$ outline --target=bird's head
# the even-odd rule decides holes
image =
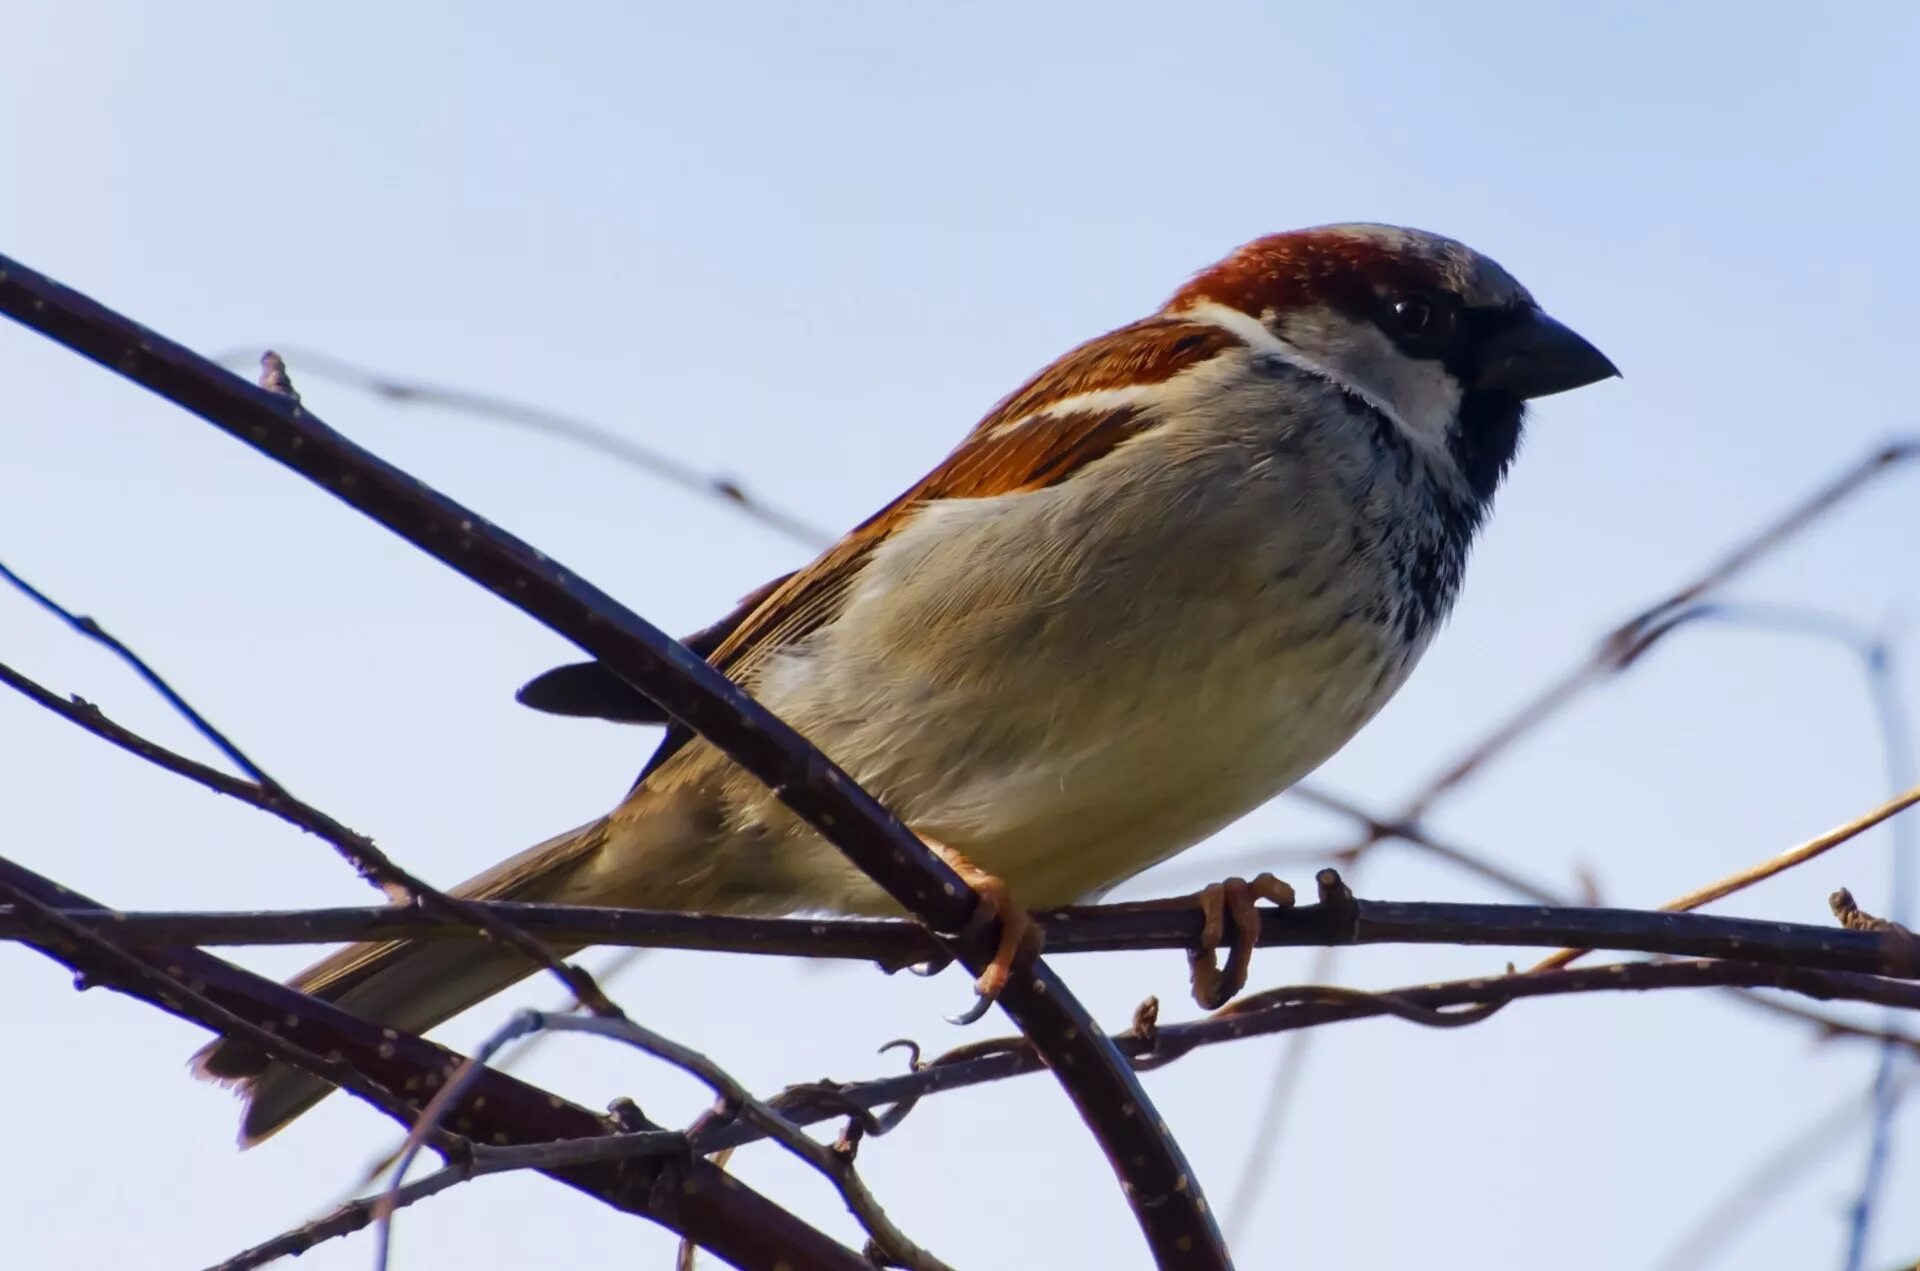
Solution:
[[[1614,365],[1589,342],[1542,311],[1528,291],[1494,261],[1453,240],[1418,230],[1375,224],[1343,224],[1275,234],[1250,242],[1188,282],[1165,306],[1168,313],[1190,312],[1233,330],[1256,348],[1268,347],[1371,401],[1416,444],[1452,468],[1479,499],[1489,498],[1516,452],[1526,402],[1619,374]]]

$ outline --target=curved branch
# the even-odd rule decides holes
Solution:
[[[1163,1027],[1152,1024],[1153,1011],[1142,1010],[1146,1022],[1110,1039],[1141,1070],[1159,1067],[1202,1047],[1274,1034],[1295,1033],[1359,1018],[1391,1016],[1445,1029],[1475,1024],[1510,1002],[1528,998],[1594,993],[1699,988],[1778,988],[1826,999],[1857,1000],[1920,1009],[1920,985],[1862,975],[1717,961],[1687,961],[1620,964],[1444,982],[1377,993],[1312,985],[1269,990],[1201,1020]],[[823,1083],[794,1087],[771,1102],[794,1124],[807,1125],[846,1115],[849,1109],[892,1108],[878,1120],[886,1127],[896,1123],[922,1097],[1039,1072],[1045,1065],[1024,1038],[1007,1037],[966,1044],[904,1074],[851,1084]],[[533,1148],[475,1149],[473,1174],[578,1162],[645,1159],[688,1149],[686,1139],[671,1143],[645,1132]],[[374,1201],[361,1198],[263,1245],[276,1256],[301,1252],[318,1242],[364,1229],[374,1221]],[[701,1154],[743,1146],[767,1137],[761,1129],[738,1120],[700,1128],[691,1135],[691,1151]],[[443,1170],[402,1191],[400,1204],[423,1199],[460,1180]],[[270,1258],[225,1264],[217,1271],[245,1271]]]
[[[787,725],[670,637],[525,543],[346,439],[287,397],[241,380],[214,363],[6,257],[0,255],[0,312],[164,397],[281,463],[571,641],[726,753],[907,909],[943,935],[943,944],[977,973],[992,959],[994,930],[968,928],[980,897],[908,829]],[[1159,1266],[1226,1271],[1232,1260],[1192,1168],[1126,1062],[1044,960],[1010,982],[999,1003],[1050,1061],[1049,1066],[1102,1146]]]
[[[95,934],[52,931],[33,942],[37,951],[85,976],[86,982],[110,987],[215,1031],[245,1036],[271,1055],[335,1083],[403,1124],[412,1125],[430,1092],[460,1063],[460,1056],[433,1043],[372,1023],[194,949],[171,948],[132,953]],[[865,1260],[701,1159],[675,1155],[636,1171],[612,1161],[544,1166],[542,1172],[620,1209],[651,1219],[740,1267],[766,1267],[784,1261],[796,1271],[872,1271]],[[612,1127],[589,1110],[498,1072],[485,1070],[473,1084],[471,1097],[457,1109],[468,1136],[495,1143],[547,1144],[557,1139],[604,1138]],[[12,862],[0,858],[0,891],[39,905],[94,903]],[[443,1150],[458,1155],[460,1143],[443,1139]]]

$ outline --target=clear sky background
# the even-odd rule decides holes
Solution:
[[[1403,694],[1319,779],[1385,808],[1624,617],[1888,434],[1920,428],[1913,377],[1918,9],[1905,5],[898,5],[10,4],[0,89],[0,248],[204,352],[277,343],[516,397],[598,420],[838,529],[869,513],[937,459],[996,398],[1074,342],[1152,310],[1187,274],[1255,234],[1345,218],[1396,221],[1452,234],[1495,256],[1623,367],[1625,379],[1543,404],[1449,628]],[[447,885],[619,798],[653,735],[526,712],[512,689],[572,651],[556,638],[210,428],[21,329],[0,327],[0,559],[127,638],[282,780]],[[1868,1080],[1875,1056],[1703,994],[1531,1003],[1459,1032],[1375,1021],[1320,1035],[1263,1189],[1232,1208],[1280,1045],[1268,1040],[1196,1054],[1146,1080],[1238,1238],[1243,1268],[1650,1268],[1746,1168]],[[1590,869],[1612,902],[1652,905],[1841,821],[1885,797],[1882,757],[1857,665],[1823,645],[1706,627],[1679,636],[1439,810],[1436,829],[1556,888]],[[344,1196],[394,1128],[341,1098],[257,1152],[233,1150],[234,1102],[184,1073],[197,1030],[106,992],[80,996],[39,956],[0,947],[8,1140],[0,1207],[12,1267],[205,1266]],[[739,516],[562,443],[371,401],[300,372],[307,403],[335,426],[517,531],[674,631],[698,627],[803,553]],[[17,699],[0,698],[0,850],[112,904],[151,908],[365,903],[372,896],[324,846],[141,765]],[[1106,1165],[1050,1081],[1036,1078],[931,1100],[861,1162],[903,1228],[962,1268],[1148,1265]],[[760,1087],[891,1070],[874,1047],[904,1034],[937,1049],[972,1037],[940,1019],[967,1002],[966,984],[740,958],[653,955],[619,985],[629,1009]],[[673,1245],[659,1230],[539,1179],[509,1177],[465,1186],[402,1217],[395,1266],[666,1267]],[[1739,583],[1741,598],[1817,606],[1898,633],[1907,705],[1920,707],[1914,543],[1920,472],[1889,480]],[[1836,1268],[1865,1143],[1857,1121],[1800,1184],[1755,1216],[1718,1266]],[[0,595],[0,658],[199,754],[195,741],[124,669],[12,595]],[[697,1114],[705,1094],[626,1050],[563,1037],[524,1071],[593,1107],[626,1093],[670,1125]],[[1885,911],[1890,837],[1884,830],[1722,909],[1818,923],[1836,885]],[[1185,960],[1169,953],[1062,960],[1069,981],[1116,1028],[1149,992],[1186,1019]],[[1212,858],[1334,841],[1344,828],[1282,798],[1125,894],[1191,888]],[[1904,1111],[1870,1271],[1920,1255],[1920,1112]],[[1346,957],[1339,981],[1381,987],[1500,969],[1507,951],[1423,949]],[[1387,899],[1506,899],[1405,849],[1383,848],[1359,888]],[[857,1244],[828,1187],[762,1147],[736,1159],[743,1176]],[[537,983],[442,1030],[458,1046],[556,989]],[[301,1270],[368,1266],[360,1237],[308,1254]],[[1260,955],[1255,985],[1302,979],[1309,954]],[[279,975],[312,950],[239,954]]]

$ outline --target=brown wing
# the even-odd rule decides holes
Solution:
[[[999,403],[933,471],[806,566],[764,588],[727,619],[726,636],[705,657],[737,683],[745,683],[769,655],[804,638],[836,618],[872,551],[920,507],[936,500],[987,497],[1056,485],[1151,425],[1149,403],[1090,398],[1081,409],[1072,400],[1110,390],[1144,389],[1167,380],[1244,341],[1222,328],[1171,315],[1159,315],[1109,333],[1074,349]],[[675,721],[638,779],[641,783],[689,742],[694,734]]]
[[[1116,330],[1074,349],[999,403],[939,466],[807,566],[789,576],[728,634],[709,660],[740,682],[770,653],[798,641],[836,617],[869,554],[921,506],[936,500],[985,497],[1049,487],[1102,457],[1151,424],[1146,404],[1089,403],[1087,409],[1074,409],[1072,399],[1109,390],[1143,388],[1165,381],[1243,341],[1223,328],[1163,314]]]

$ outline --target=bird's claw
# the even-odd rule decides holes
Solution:
[[[1250,881],[1234,876],[1174,903],[1195,904],[1203,915],[1201,938],[1189,954],[1193,1000],[1204,1009],[1216,1010],[1228,1003],[1245,985],[1252,954],[1261,930],[1258,901],[1265,900],[1279,908],[1291,908],[1296,901],[1292,887],[1269,873],[1262,873]],[[1224,970],[1218,965],[1217,952],[1224,938],[1230,940],[1229,956]],[[1231,919],[1232,935],[1225,930]]]
[[[970,933],[998,923],[999,933],[994,955],[975,981],[976,999],[973,1005],[959,1015],[948,1017],[950,1023],[964,1026],[981,1020],[1002,994],[1016,968],[1029,965],[1038,957],[1044,942],[1044,931],[1023,908],[1014,902],[1004,882],[951,851],[942,853],[980,898],[967,925]]]

